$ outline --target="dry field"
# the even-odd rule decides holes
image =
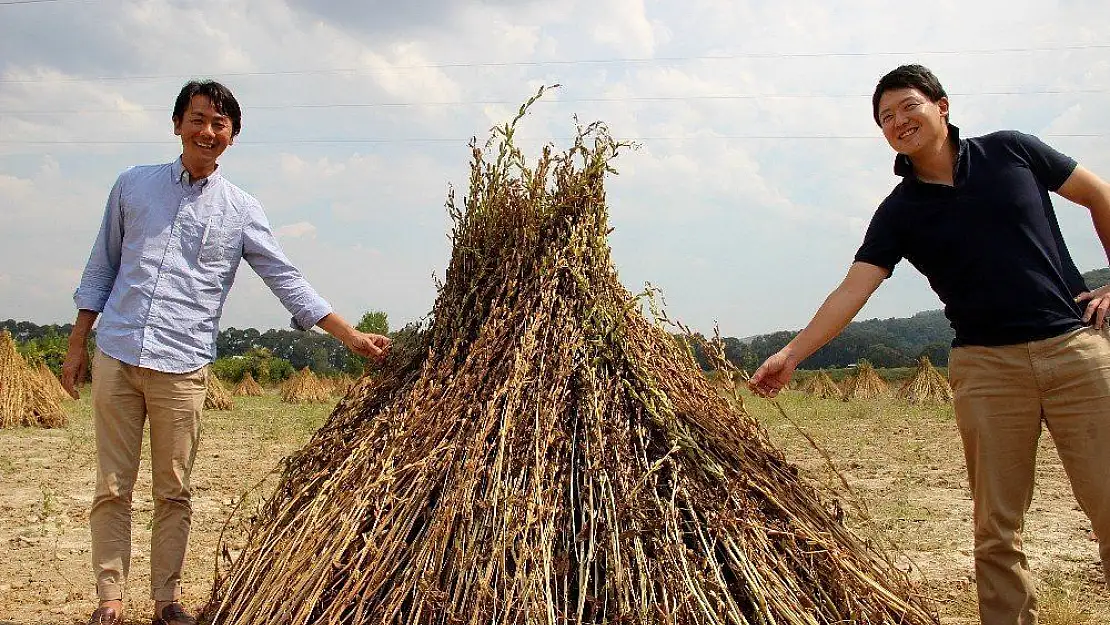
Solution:
[[[823,447],[856,494],[849,494],[802,435],[768,401],[744,397],[748,408],[763,421],[775,442],[815,480],[837,490],[846,507],[856,496],[867,506],[866,518],[856,515],[849,520],[861,533],[901,549],[923,579],[924,591],[936,599],[945,623],[974,623],[974,587],[971,581],[971,511],[960,448],[950,408],[911,407],[893,400],[843,403],[788,393],[779,401],[786,413]],[[95,477],[94,446],[87,398],[66,405],[72,421],[64,430],[0,430],[0,541],[6,557],[0,558],[0,625],[83,623],[95,602],[89,562],[87,515]],[[270,394],[260,398],[238,397],[234,412],[207,412],[193,480],[195,510],[191,548],[184,581],[186,606],[195,606],[208,596],[216,558],[216,545],[223,523],[244,493],[263,480],[283,456],[302,445],[327,416],[330,404],[289,405]],[[1095,544],[1086,538],[1090,525],[1075,504],[1047,433],[1041,447],[1037,490],[1028,522],[1026,546],[1043,595],[1042,624],[1076,625],[1110,622],[1110,600],[1101,581]],[[144,459],[135,493],[134,544],[128,622],[147,623],[153,607],[148,597],[149,534],[152,511],[148,460]],[[259,494],[257,488],[244,505],[249,510]]]
[[[850,515],[849,523],[860,533],[903,554],[899,561],[921,580],[924,591],[936,601],[944,623],[978,623],[973,578],[971,506],[959,437],[951,406],[911,406],[894,398],[849,403],[815,399],[798,392],[785,392],[777,401],[790,420],[784,419],[772,402],[744,394],[745,407],[760,419],[777,445],[815,481],[838,492],[847,511],[851,501],[861,501],[865,511]],[[1038,584],[1043,625],[1092,625],[1110,622],[1110,603],[1098,561],[1097,544],[1089,540],[1090,523],[1075,501],[1047,430],[1039,448],[1035,495],[1026,522],[1025,549]],[[829,467],[830,461],[852,489],[848,491]],[[815,450],[806,435],[828,454],[827,461]]]
[[[0,625],[85,623],[96,602],[89,561],[88,509],[96,477],[91,413],[86,388],[81,401],[65,404],[72,421],[64,430],[0,430],[0,544],[6,557],[0,558]],[[240,497],[273,470],[282,457],[303,445],[324,420],[334,404],[287,405],[274,392],[263,397],[235,397],[236,410],[226,412],[210,411],[204,415],[202,439],[192,479],[194,514],[189,556],[184,576],[184,604],[190,608],[205,601],[211,588],[217,543],[222,526]],[[153,506],[150,492],[149,449],[146,445],[134,496],[132,565],[127,622],[149,624],[154,605],[149,598],[149,543]]]

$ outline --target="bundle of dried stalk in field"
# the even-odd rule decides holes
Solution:
[[[890,390],[887,384],[875,371],[872,365],[866,360],[860,360],[853,374],[843,381],[843,401],[874,399],[889,394]]]
[[[953,398],[953,391],[948,381],[941,372],[934,367],[927,356],[922,356],[919,360],[919,364],[913,376],[900,389],[899,396],[913,404],[934,403],[950,403]]]
[[[242,379],[233,392],[233,396],[242,397],[248,396],[253,397],[259,397],[264,395],[264,390],[260,384],[255,380],[251,372],[249,371],[244,374]]]
[[[843,396],[843,391],[828,374],[825,370],[819,370],[817,373],[809,377],[805,382],[802,387],[803,392],[814,396],[820,399],[841,399]]]
[[[18,352],[13,338],[7,330],[0,334],[0,428],[27,427],[60,428],[66,425],[67,417],[61,406],[59,397],[45,382],[36,371],[30,368]]]
[[[361,381],[304,449],[287,459],[278,489],[256,514],[243,551],[226,575],[219,575],[206,616],[221,624],[677,624],[936,623],[902,574],[837,521],[833,506],[798,476],[754,420],[716,392],[684,345],[640,312],[643,302],[622,287],[610,258],[605,186],[611,160],[621,148],[598,123],[580,129],[573,147],[560,154],[549,148],[531,165],[512,144],[516,120],[482,148],[474,144],[471,178],[463,210],[450,195],[453,254],[430,318],[422,329],[396,339],[390,356],[370,384]]]
[[[228,390],[214,373],[209,372],[207,376],[207,386],[205,399],[203,408],[206,410],[212,410],[225,411],[234,409],[234,401]]]
[[[329,387],[324,383],[306,366],[283,383],[280,389],[280,394],[283,402],[293,403],[327,402],[331,400],[331,392]]]
[[[355,383],[355,381],[350,375],[342,374],[341,375],[334,377],[328,379],[329,389],[332,395],[341,397],[346,395],[351,389]]]
[[[40,360],[34,370],[34,372],[49,392],[58,398],[59,401],[67,401],[73,398],[66,392],[59,379],[49,368],[46,363]]]

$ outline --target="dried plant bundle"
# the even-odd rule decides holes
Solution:
[[[842,525],[832,504],[798,476],[754,419],[716,392],[684,345],[640,312],[644,302],[622,287],[610,258],[604,180],[621,146],[598,124],[580,128],[573,147],[561,154],[548,147],[531,166],[511,142],[517,121],[500,128],[485,149],[474,144],[470,183],[462,210],[450,195],[453,254],[428,322],[399,336],[380,372],[359,382],[304,449],[286,460],[279,486],[255,516],[242,553],[217,583],[206,615],[221,624],[555,624],[588,623],[717,624],[936,623],[929,606],[914,594],[904,575]]]
[[[252,373],[248,371],[244,374],[243,378],[233,391],[233,395],[237,397],[260,397],[264,395],[264,389],[253,377]]]
[[[282,401],[289,403],[327,402],[331,400],[331,391],[327,384],[323,382],[306,366],[283,383],[280,390]]]
[[[802,388],[803,392],[814,396],[820,399],[841,399],[843,396],[843,391],[829,375],[825,370],[820,370],[809,378],[804,384]]]
[[[934,367],[927,356],[922,356],[919,360],[919,364],[914,374],[899,390],[899,396],[913,404],[920,404],[933,403],[937,404],[950,403],[953,398],[953,391],[948,381],[942,373]]]
[[[348,394],[348,393],[355,384],[354,378],[346,374],[341,374],[341,375],[334,377],[328,379],[329,389],[332,395],[342,397]]]
[[[234,409],[234,401],[228,390],[214,373],[209,372],[207,376],[207,385],[204,406],[204,410],[214,410],[225,411]]]
[[[60,380],[49,368],[45,362],[39,361],[35,369],[35,373],[46,387],[48,391],[55,395],[59,401],[67,401],[73,399],[62,385]]]
[[[855,372],[844,381],[842,400],[846,401],[871,399],[888,395],[890,390],[887,384],[875,371],[872,365],[867,360],[861,360],[857,365]]]
[[[14,340],[7,330],[0,334],[0,428],[28,427],[58,428],[67,425],[67,414],[63,411],[58,395],[42,378],[38,372],[29,367],[17,350]]]

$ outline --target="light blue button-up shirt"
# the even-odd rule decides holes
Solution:
[[[258,201],[216,173],[191,184],[180,158],[171,164],[132,167],[120,175],[110,193],[101,228],[74,298],[77,308],[101,313],[97,331],[97,346],[106,354],[128,364],[176,374],[193,371],[215,360],[220,316],[241,259],[245,259],[293,316],[293,327],[307,330],[332,311],[282,252]]]

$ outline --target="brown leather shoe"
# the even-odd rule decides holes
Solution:
[[[160,615],[156,615],[152,621],[152,625],[197,625],[196,619],[188,614],[180,604],[175,602],[167,605],[163,608]]]
[[[93,612],[87,625],[122,625],[123,621],[119,612],[113,608],[109,607],[100,607]]]

